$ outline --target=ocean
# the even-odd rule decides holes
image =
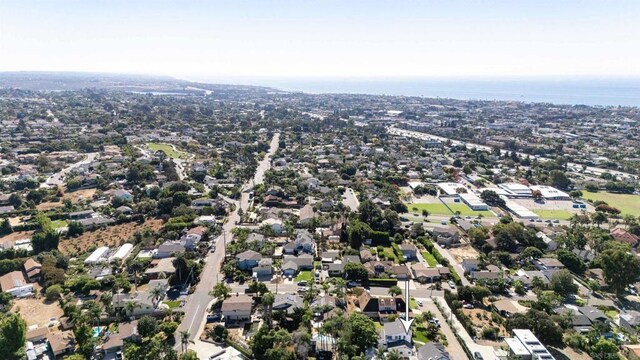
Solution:
[[[248,84],[274,87],[283,90],[313,93],[350,93],[388,95],[418,96],[436,98],[448,98],[466,100],[494,100],[577,105],[626,106],[640,106],[640,77],[630,79],[561,79],[549,80],[545,79],[521,80],[468,80],[456,79],[452,80],[438,79],[394,80],[292,80],[265,79],[254,81],[242,81]]]

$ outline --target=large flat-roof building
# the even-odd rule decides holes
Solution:
[[[504,199],[505,201],[505,206],[514,214],[519,218],[524,219],[539,219],[539,215],[538,215],[525,207],[515,202],[508,199]]]
[[[463,193],[459,194],[460,197],[465,204],[470,208],[475,211],[481,211],[488,210],[488,205],[481,200],[476,194],[471,192],[466,192],[468,193]]]
[[[538,185],[534,185],[529,187],[533,191],[539,191],[544,199],[549,200],[571,200],[571,197],[566,193],[562,191],[550,186]]]
[[[532,197],[531,189],[527,186],[522,184],[514,183],[506,183],[502,184],[498,184],[497,186],[504,191],[510,196],[513,197],[528,198]]]
[[[527,329],[514,329],[512,332],[515,337],[505,339],[509,347],[509,355],[517,359],[524,360],[555,360],[555,359],[531,331]]]

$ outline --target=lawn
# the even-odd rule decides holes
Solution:
[[[174,300],[172,301],[163,301],[164,305],[165,304],[171,309],[179,308],[180,307],[181,301],[179,300]]]
[[[416,327],[413,333],[413,340],[419,342],[423,343],[427,343],[431,341],[427,337],[426,327],[425,329],[424,325],[421,325]]]
[[[410,309],[417,309],[418,307],[418,305],[416,301],[412,296],[410,299]]]
[[[605,192],[595,192],[583,191],[583,198],[593,201],[597,201],[598,200],[603,201],[612,206],[619,209],[623,215],[628,214],[635,216],[640,216],[640,196],[631,194],[620,194]]]
[[[300,281],[304,281],[311,282],[313,279],[313,271],[309,270],[305,270],[307,271],[301,271],[295,279],[295,281],[299,282]]]
[[[424,251],[420,253],[422,254],[422,255],[427,262],[429,266],[434,267],[438,264],[437,260],[435,258],[431,253],[427,251]]]
[[[537,209],[531,210],[538,215],[543,219],[551,219],[566,220],[570,219],[573,214],[571,212],[564,210],[553,210]]]
[[[52,221],[51,224],[54,230],[55,229],[61,228],[67,226],[67,222],[64,220],[54,220],[56,221]]]
[[[456,211],[459,211],[461,216],[469,216],[474,217],[481,215],[484,217],[491,217],[495,216],[492,212],[488,211],[475,211],[471,209],[466,205],[461,203],[453,203],[449,204],[449,209],[445,204],[441,203],[412,203],[407,205],[408,211],[412,213],[417,212],[413,209],[415,208],[419,209],[417,211],[420,215],[423,210],[427,210],[430,215],[449,215],[453,216]]]
[[[156,151],[161,151],[165,153],[170,158],[184,159],[188,158],[187,153],[179,151],[174,150],[174,149],[171,145],[158,143],[149,143],[148,146],[151,150]]]
[[[391,260],[395,262],[397,262],[399,261],[395,253],[394,252],[392,247],[384,247],[384,251],[383,252],[384,256],[387,260]],[[379,257],[382,257],[382,254],[378,254]]]

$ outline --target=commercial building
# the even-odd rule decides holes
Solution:
[[[522,184],[514,183],[506,183],[502,184],[498,184],[497,186],[504,191],[511,197],[526,198],[531,198],[532,194],[531,189],[527,186]]]
[[[566,193],[553,187],[541,185],[530,186],[531,191],[539,191],[544,199],[549,200],[571,200],[571,197]]]
[[[475,211],[479,211],[488,210],[488,205],[483,202],[475,193],[467,192],[468,193],[463,193],[459,194],[460,197],[465,204],[471,209]]]
[[[540,219],[538,215],[525,207],[513,201],[504,198],[505,202],[505,206],[515,215],[519,218],[524,219],[535,219],[533,220]]]

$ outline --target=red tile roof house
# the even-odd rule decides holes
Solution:
[[[611,232],[611,236],[617,241],[627,243],[632,247],[635,247],[638,243],[640,241],[640,237],[636,236],[637,235],[632,234],[621,228],[617,228],[612,231]]]

